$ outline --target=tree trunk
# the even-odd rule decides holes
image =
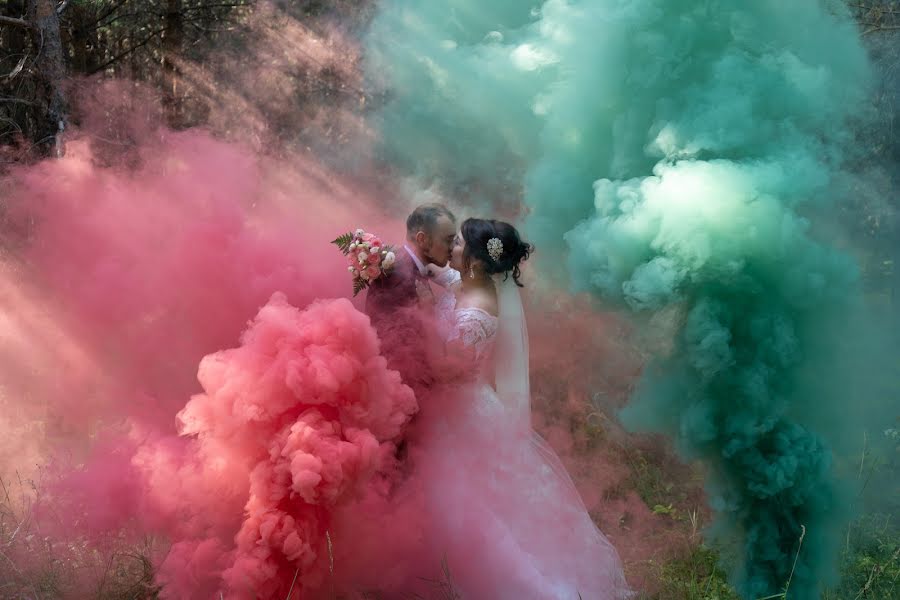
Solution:
[[[183,44],[184,30],[183,16],[182,12],[183,4],[182,0],[167,0],[167,9],[165,21],[165,30],[163,42],[163,73],[164,79],[163,100],[169,126],[178,127],[181,122],[181,102],[179,96],[179,70],[177,62]]]
[[[93,12],[89,11],[83,3],[74,3],[68,9],[67,20],[70,24],[72,54],[70,66],[74,73],[87,74],[96,66],[97,58],[97,29],[93,27],[92,18]]]
[[[36,80],[36,101],[38,105],[36,116],[36,123],[33,139],[43,153],[60,157],[64,152],[62,135],[66,126],[67,110],[63,87],[66,71],[58,17],[55,0],[28,0],[27,19],[33,27],[33,45],[37,53],[35,62]]]

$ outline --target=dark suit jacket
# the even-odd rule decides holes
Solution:
[[[399,308],[409,307],[417,304],[416,280],[421,278],[414,262],[404,247],[400,246],[395,251],[396,258],[394,268],[387,277],[377,279],[368,288],[366,300],[366,313],[374,320],[390,315]]]
[[[396,259],[393,271],[386,277],[375,281],[368,287],[365,308],[380,339],[382,351],[388,362],[389,368],[397,370],[406,384],[410,386],[419,398],[431,383],[432,379],[426,356],[426,331],[418,308],[417,279],[423,279],[410,255],[403,246],[395,248]]]

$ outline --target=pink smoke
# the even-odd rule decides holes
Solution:
[[[122,533],[131,540],[150,532],[163,537],[153,561],[165,597],[285,597],[299,568],[295,591],[311,597],[337,580],[376,582],[383,590],[406,589],[426,558],[416,554],[426,518],[414,479],[397,494],[393,447],[416,407],[408,389],[385,366],[373,331],[358,310],[362,300],[326,300],[350,296],[351,286],[343,256],[329,241],[360,226],[389,242],[399,242],[406,210],[382,210],[397,199],[338,177],[306,154],[272,158],[199,132],[173,133],[144,124],[134,129],[145,143],[128,148],[128,166],[99,166],[112,162],[108,143],[99,161],[89,136],[69,144],[67,157],[13,172],[4,218],[8,234],[0,272],[0,337],[4,342],[0,423],[0,472],[51,462],[55,479],[48,487],[41,506],[66,518],[52,533],[61,539],[84,538],[95,545]],[[627,463],[608,446],[592,454],[583,424],[593,419],[588,391],[609,391],[611,400],[601,405],[610,417],[639,366],[639,357],[624,354],[612,334],[617,321],[571,299],[532,296],[529,287],[533,369],[537,426],[560,452],[593,513],[624,556],[638,560],[653,555],[657,520],[632,492],[613,493],[626,485]]]
[[[347,296],[348,278],[339,252],[329,253],[328,241],[355,223],[385,224],[361,190],[348,189],[308,158],[292,157],[290,162],[265,161],[234,145],[220,143],[199,133],[160,133],[160,141],[142,148],[142,166],[135,172],[95,168],[87,143],[71,143],[67,158],[21,171],[14,179],[9,218],[27,228],[30,241],[22,241],[15,259],[27,269],[10,285],[33,288],[54,316],[55,325],[80,342],[93,358],[103,358],[108,375],[118,383],[128,380],[153,398],[143,400],[178,409],[195,386],[196,365],[204,354],[233,344],[246,323],[276,290],[284,292],[293,305],[304,306],[314,298]],[[160,416],[161,410],[115,401],[115,407],[152,420]],[[92,411],[91,406],[68,406],[68,415]],[[74,403],[75,397],[56,400]]]
[[[119,529],[163,533],[173,544],[158,573],[169,597],[184,597],[202,589],[227,589],[237,598],[247,589],[282,591],[297,565],[312,575],[320,566],[326,512],[362,486],[376,469],[390,468],[392,442],[416,407],[410,391],[386,368],[367,318],[346,300],[309,305],[316,298],[349,296],[350,282],[341,253],[328,242],[339,234],[362,225],[392,240],[398,227],[380,215],[370,193],[341,182],[309,158],[265,159],[200,133],[155,132],[156,141],[140,146],[136,169],[97,167],[88,141],[71,142],[66,158],[14,172],[5,216],[9,242],[3,264],[0,299],[8,310],[1,332],[12,359],[3,365],[3,471],[31,468],[17,462],[25,451],[32,465],[55,455],[54,472],[61,478],[44,493],[43,504],[68,510],[66,526],[89,536]],[[238,349],[216,353],[237,343],[240,332],[256,317]],[[257,550],[259,540],[278,551],[262,557]]]
[[[365,484],[377,485],[374,473],[392,467],[395,441],[416,409],[415,398],[394,371],[389,371],[367,318],[345,300],[315,303],[303,312],[287,304],[283,295],[276,294],[243,336],[241,347],[205,357],[198,375],[206,393],[195,396],[179,414],[183,433],[198,436],[191,448],[191,475],[203,480],[194,484],[207,492],[201,497],[187,497],[173,509],[192,508],[203,522],[176,529],[180,534],[159,574],[167,597],[177,598],[222,591],[220,579],[231,598],[285,597],[297,569],[302,575],[298,589],[319,583],[327,571],[326,533],[332,508],[360,493]],[[163,504],[181,491],[174,484],[182,473],[166,473],[165,456],[147,450],[137,458],[156,483],[151,492]],[[239,530],[233,529],[232,515],[240,514],[245,511]],[[186,581],[184,564],[194,565]]]

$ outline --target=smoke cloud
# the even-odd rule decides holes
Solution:
[[[785,585],[805,531],[791,586],[792,598],[816,598],[819,584],[832,575],[836,537],[846,516],[846,490],[832,463],[852,417],[844,384],[852,370],[839,360],[838,343],[866,335],[843,327],[862,311],[857,269],[853,256],[827,239],[827,215],[849,199],[841,196],[846,160],[853,157],[854,114],[870,94],[871,70],[857,30],[842,5],[808,1],[791,3],[622,2],[611,0],[500,2],[485,10],[470,2],[429,3],[406,0],[385,3],[370,32],[369,71],[394,92],[375,122],[382,128],[386,153],[416,178],[455,190],[510,180],[520,184],[528,232],[543,253],[543,272],[552,278],[554,265],[565,260],[572,288],[589,291],[640,316],[667,310],[677,314],[672,348],[652,361],[622,418],[630,427],[668,432],[686,457],[704,459],[712,468],[707,491],[719,518],[713,531],[725,545],[738,544],[734,579],[745,598],[775,593]]]

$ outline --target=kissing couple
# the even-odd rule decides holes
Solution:
[[[466,599],[517,599],[616,600],[630,597],[618,553],[593,522],[575,486],[554,450],[531,428],[528,335],[523,301],[522,265],[534,251],[513,225],[499,220],[470,218],[458,224],[454,214],[442,204],[423,204],[408,215],[405,242],[395,247],[393,269],[367,286],[366,311],[382,343],[382,354],[416,395],[420,409],[399,451],[409,478],[404,484],[421,488],[428,517],[422,544],[422,555],[433,554],[451,576],[453,587]]]

